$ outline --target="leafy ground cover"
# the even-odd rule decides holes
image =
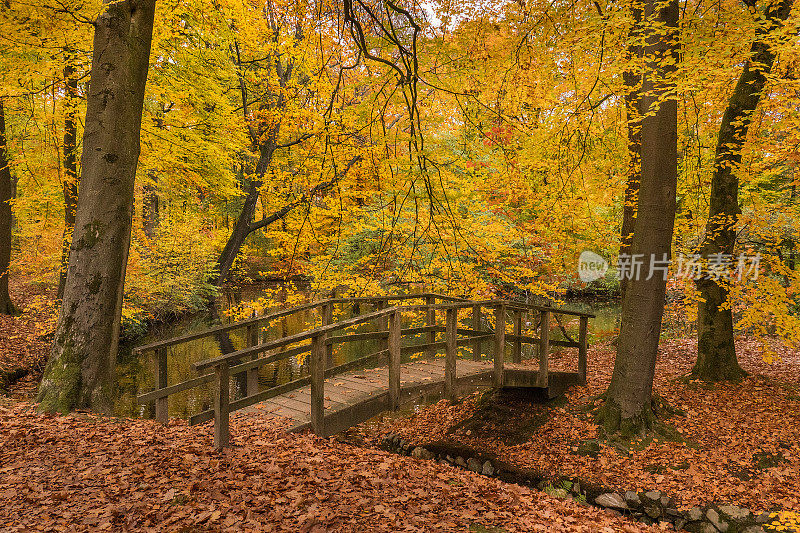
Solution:
[[[415,443],[455,443],[496,455],[500,459],[520,467],[538,470],[552,477],[573,478],[619,490],[662,490],[684,508],[710,502],[731,502],[759,511],[783,509],[789,517],[800,507],[800,352],[776,345],[771,348],[781,355],[781,361],[768,364],[761,359],[762,346],[743,339],[738,341],[739,360],[750,375],[740,384],[707,385],[681,378],[689,372],[696,350],[692,340],[680,339],[664,342],[659,358],[655,388],[663,401],[660,410],[664,424],[654,436],[625,443],[605,441],[593,421],[592,412],[609,381],[613,368],[614,348],[607,343],[591,349],[588,386],[570,389],[565,400],[533,405],[526,397],[510,396],[499,407],[497,399],[476,394],[453,406],[442,401],[409,417],[389,418],[361,427],[362,438],[378,442],[383,436],[394,432]],[[565,354],[561,360],[562,368],[573,362]],[[513,417],[502,415],[505,408]]]
[[[66,530],[157,531],[494,531],[638,532],[658,529],[627,522],[596,509],[461,470],[329,439],[285,433],[280,421],[253,414],[236,417],[232,423],[234,447],[218,453],[212,450],[210,427],[192,427],[174,420],[167,428],[145,420],[115,419],[85,415],[47,416],[37,414],[29,402],[5,399],[0,405],[0,515],[0,531]]]

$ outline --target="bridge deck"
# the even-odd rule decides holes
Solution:
[[[388,367],[380,367],[341,374],[325,380],[325,411],[323,436],[328,436],[365,421],[388,409]],[[444,359],[422,360],[401,365],[401,401],[406,402],[422,397],[432,398],[443,395],[445,378]],[[309,385],[267,400],[251,408],[293,420],[292,430],[298,431],[311,427],[311,393]],[[492,385],[493,363],[488,361],[457,360],[455,387],[458,395],[462,396]],[[521,387],[536,387],[538,370],[505,367],[504,376],[504,386]],[[568,386],[579,382],[578,374],[550,372],[551,385],[545,391],[548,397],[553,397],[562,392]]]

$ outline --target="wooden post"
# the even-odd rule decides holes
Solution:
[[[388,348],[389,352],[389,404],[388,406],[390,410],[397,410],[400,405],[400,395],[401,347],[401,314],[398,308],[390,315],[389,328]]]
[[[244,396],[250,396],[259,393],[259,385],[258,381],[259,375],[259,370],[257,367],[249,370],[247,372],[246,388],[244,392]],[[259,325],[257,323],[247,325],[246,336],[247,341],[246,346],[249,347],[256,346],[258,342]],[[253,354],[252,359],[258,358],[258,354]]]
[[[587,358],[588,344],[587,340],[588,328],[588,317],[584,316],[580,316],[579,339],[578,370],[579,378],[582,385],[585,385],[587,381]]]
[[[514,335],[518,337],[522,335],[522,311],[517,309],[514,313]],[[522,344],[521,339],[517,338],[513,346],[513,363],[521,363],[522,348]]]
[[[378,330],[382,332],[384,331],[388,331],[388,317],[381,317],[377,319]],[[388,338],[378,339],[378,347],[379,351],[388,350]],[[381,310],[387,308],[388,301],[383,299],[379,299],[376,304],[376,310]]]
[[[333,305],[329,303],[321,306],[320,310],[322,321],[322,325],[326,326],[332,323],[332,317]],[[330,367],[334,366],[333,363],[333,346],[326,343],[325,346],[325,357],[326,365]]]
[[[155,350],[155,381],[156,389],[161,389],[167,387],[167,353],[166,348],[160,348]],[[155,400],[155,420],[163,424],[167,424],[169,419],[168,408],[168,398],[166,396]]]
[[[427,327],[432,328],[436,326],[436,311],[432,307],[435,303],[435,297],[431,296],[426,296],[426,304],[428,307],[426,311],[426,321],[425,323]],[[432,344],[436,342],[436,331],[430,330],[427,334],[427,342]],[[428,358],[434,358],[437,350],[431,347],[428,351]]]
[[[476,333],[480,332],[481,324],[481,305],[474,305],[472,311],[472,328]],[[472,357],[474,361],[480,361],[481,355],[482,341],[479,339],[474,339],[472,347]]]
[[[505,305],[501,303],[495,309],[495,337],[494,352],[493,356],[494,360],[494,367],[493,386],[496,388],[501,388],[503,384],[504,349],[505,345],[505,316],[506,312]]]
[[[541,310],[540,334],[539,357],[539,369],[537,386],[544,388],[548,387],[549,381],[548,361],[549,349],[549,334],[550,310]]]
[[[316,335],[312,339],[310,358],[311,400],[311,423],[313,431],[318,435],[323,435],[324,429],[324,384],[325,362],[325,335]]]
[[[229,439],[229,366],[227,362],[223,362],[215,367],[216,385],[214,396],[214,448],[220,449],[228,445]]]
[[[455,386],[456,372],[457,340],[457,308],[448,308],[446,312],[446,347],[445,370],[445,379],[444,388],[445,398],[452,402],[456,400]]]

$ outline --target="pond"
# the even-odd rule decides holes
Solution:
[[[118,393],[115,404],[115,415],[127,417],[153,417],[153,405],[139,405],[135,397],[154,388],[154,365],[151,354],[132,356],[132,345],[121,348],[117,364]],[[170,385],[196,377],[193,363],[220,355],[221,351],[217,339],[211,336],[167,348],[167,378]],[[567,303],[566,308],[595,313],[597,318],[590,320],[589,344],[614,336],[619,324],[619,304],[614,302],[576,302]],[[209,313],[195,315],[155,327],[145,336],[137,341],[139,346],[207,329],[217,323]],[[305,354],[263,366],[259,369],[259,384],[262,390],[306,376]],[[169,417],[185,418],[209,408],[211,403],[212,383],[169,396]],[[273,294],[276,284],[239,288],[223,291],[216,301],[223,318],[232,309],[257,300],[268,292]],[[306,311],[271,322],[262,333],[265,339],[274,339],[301,332],[318,320],[316,311]],[[378,351],[378,340],[368,340],[336,345],[329,366],[342,364]],[[235,349],[245,348],[245,331],[241,328],[230,332],[230,339]],[[404,343],[426,343],[424,335],[418,335],[410,341],[404,336]],[[352,332],[372,331],[376,328],[370,324],[364,324]],[[471,347],[460,349],[460,356],[471,357]],[[353,310],[339,311],[338,319],[346,318]],[[411,326],[412,318],[403,316],[403,327]],[[240,394],[238,383],[233,381],[233,396]],[[485,359],[490,348],[486,343],[483,349]],[[426,355],[418,354],[404,359]]]

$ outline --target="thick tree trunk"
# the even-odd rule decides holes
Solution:
[[[80,407],[108,413],[112,405],[114,366],[117,352],[125,272],[129,248],[133,210],[134,182],[140,147],[139,141],[144,93],[147,77],[155,7],[155,0],[106,0],[106,9],[96,20],[93,48],[92,72],[89,86],[83,144],[81,185],[64,295],[50,358],[39,390],[38,399],[41,410],[64,412]]]
[[[72,58],[68,55],[66,59],[67,63],[64,68],[65,88],[65,112],[63,145],[64,167],[64,181],[62,185],[64,201],[64,227],[62,241],[62,253],[57,298],[62,300],[66,278],[69,256],[69,252],[76,215],[78,194],[77,141],[77,117],[78,83],[75,67],[72,63]]]
[[[641,2],[635,1],[631,7],[632,25],[629,37],[631,41],[627,49],[628,60],[632,63],[622,74],[626,89],[625,97],[629,163],[623,207],[623,219],[621,229],[619,255],[623,257],[630,254],[630,245],[634,230],[641,175],[641,75],[637,59],[641,58],[642,50],[637,40],[641,32],[642,16]],[[620,282],[620,288],[623,298],[627,284],[627,278],[623,278]]]
[[[633,277],[628,283],[623,303],[621,328],[613,376],[598,418],[608,433],[620,432],[624,435],[637,433],[653,424],[654,416],[651,405],[652,389],[666,290],[666,275],[659,272],[650,277],[649,268],[651,257],[660,260],[670,256],[676,205],[677,171],[677,103],[670,80],[677,54],[678,1],[671,0],[668,4],[647,0],[644,5],[645,56],[649,58],[642,85],[641,176],[637,218],[630,251],[633,256],[640,254],[644,261],[642,275]]]
[[[762,24],[758,29],[748,60],[730,98],[719,130],[711,188],[709,216],[700,253],[707,260],[714,254],[733,256],[736,237],[736,226],[740,212],[738,201],[739,186],[737,173],[741,160],[741,152],[754,113],[766,84],[768,74],[775,60],[775,53],[764,38],[787,18],[793,5],[793,0],[783,0],[767,8]],[[697,282],[700,298],[698,305],[698,357],[691,375],[706,381],[740,380],[747,374],[738,364],[735,348],[732,310],[728,298],[729,292],[724,280],[715,280],[707,276]]]
[[[10,203],[13,198],[13,188],[7,149],[7,140],[3,100],[0,97],[0,314],[16,314],[17,311],[11,299],[8,287],[12,240],[12,229],[13,225],[11,204]]]

